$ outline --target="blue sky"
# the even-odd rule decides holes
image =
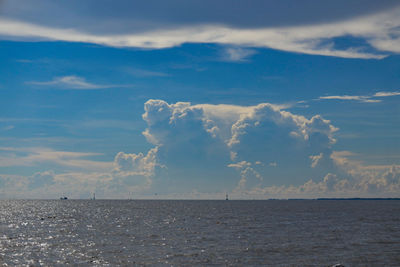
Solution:
[[[56,198],[63,194],[78,198],[88,198],[94,192],[101,198],[224,198],[226,192],[235,198],[387,197],[400,197],[400,54],[400,7],[397,1],[346,1],[324,2],[271,1],[235,2],[173,1],[166,5],[162,0],[144,4],[130,1],[43,1],[0,1],[0,93],[0,198]]]

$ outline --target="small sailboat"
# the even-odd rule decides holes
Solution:
[[[64,196],[59,198],[61,199],[59,200],[68,200],[68,197]]]
[[[93,193],[93,197],[92,200],[93,200],[97,199],[95,197],[95,193]]]
[[[224,200],[229,200],[228,195],[227,193],[226,195],[226,199]]]

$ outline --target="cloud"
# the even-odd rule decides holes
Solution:
[[[127,154],[123,152],[119,152],[115,157],[114,162],[114,169],[112,173],[113,179],[110,186],[115,190],[121,190],[126,191],[127,187],[131,191],[142,191],[148,189],[152,184],[152,179],[155,174],[155,170],[158,165],[156,156],[158,148],[157,148],[150,149],[146,156],[142,153],[136,154]]]
[[[232,198],[292,198],[376,196],[399,196],[400,188],[400,165],[367,165],[356,159],[359,155],[346,151],[334,151],[336,133],[338,129],[328,120],[317,114],[307,117],[287,111],[284,106],[268,103],[250,106],[230,105],[192,104],[188,102],[167,103],[166,101],[153,99],[145,102],[143,118],[147,125],[143,133],[153,147],[146,153],[117,153],[113,161],[97,161],[93,158],[102,154],[62,151],[45,148],[24,148],[0,147],[0,167],[10,167],[27,166],[34,168],[47,168],[29,176],[23,177],[0,175],[0,192],[6,197],[10,191],[20,195],[27,191],[31,194],[52,196],[66,192],[72,192],[77,196],[90,196],[90,192],[109,197],[125,197],[134,192],[137,197],[148,197],[156,192],[164,196],[188,196],[188,192],[197,192],[192,195],[201,198],[201,192],[210,195],[210,187],[216,196],[221,192],[228,192]],[[56,166],[63,167],[61,172]]]
[[[245,198],[251,196],[255,198],[306,198],[329,197],[399,197],[400,187],[400,165],[364,165],[363,162],[348,158],[356,155],[348,151],[334,151],[331,155],[336,167],[336,173],[328,173],[318,180],[311,179],[297,186],[290,185],[276,186],[256,186],[235,192],[233,196],[240,198]]]
[[[261,175],[253,168],[251,163],[244,161],[227,165],[240,171],[240,179],[238,183],[236,188],[232,192],[242,191],[246,189],[248,187],[255,186],[259,186],[263,179]],[[256,184],[252,185],[251,186],[251,182],[256,182]]]
[[[28,182],[29,180],[28,187],[31,189],[46,186],[53,184],[54,184],[54,177],[55,175],[53,171],[46,171],[44,172],[38,172],[36,173],[30,177],[28,177]]]
[[[334,135],[338,129],[318,114],[308,119],[284,110],[280,106],[267,103],[251,106],[220,105],[200,104],[195,105],[185,102],[170,104],[161,100],[150,100],[145,103],[145,113],[142,115],[148,126],[144,134],[149,141],[158,147],[157,159],[165,165],[169,172],[175,175],[190,176],[192,180],[206,180],[210,175],[215,183],[219,179],[226,180],[229,176],[236,185],[231,191],[234,196],[241,198],[257,197],[261,198],[284,197],[337,197],[387,195],[398,195],[398,171],[396,166],[378,166],[364,165],[359,161],[348,159],[357,156],[347,151],[331,151],[336,141]],[[282,177],[290,177],[281,185],[266,185],[282,183]],[[237,176],[229,172],[224,166],[236,172]],[[298,185],[286,185],[297,181]],[[267,165],[260,162],[272,162]]]
[[[265,180],[269,182],[283,175],[298,175],[298,170],[312,172],[309,156],[322,153],[329,155],[331,145],[335,143],[334,134],[337,130],[330,122],[317,115],[309,119],[281,109],[281,106],[268,103],[264,103],[254,106],[217,105],[203,104],[193,105],[187,102],[179,102],[171,105],[162,100],[150,100],[145,103],[145,112],[142,117],[147,123],[148,127],[143,133],[149,142],[158,147],[157,157],[160,162],[168,168],[168,172],[178,176],[186,176],[192,179],[206,180],[212,177],[223,179],[234,174],[227,169],[237,170],[240,177],[241,188],[249,184],[256,184],[262,181],[261,177],[266,176],[273,168],[276,178]],[[259,162],[274,162],[270,167]]]
[[[279,27],[293,25],[300,25],[319,24],[372,14],[392,9],[399,5],[396,0],[382,0],[378,2],[371,0],[364,0],[361,5],[356,1],[338,0],[334,2],[322,3],[309,0],[305,0],[301,3],[285,0],[277,2],[271,1],[256,0],[249,4],[238,3],[227,0],[221,0],[216,2],[211,0],[193,1],[172,0],[167,3],[159,0],[149,0],[142,3],[125,0],[111,3],[106,0],[88,0],[83,3],[77,0],[61,1],[38,0],[33,3],[28,0],[21,0],[18,4],[13,1],[3,1],[2,6],[2,13],[17,19],[23,18],[32,21],[36,21],[41,24],[48,24],[63,28],[76,28],[78,24],[85,32],[107,33],[114,32],[118,34],[129,31],[138,32],[156,28],[162,29],[184,24],[224,24],[242,28],[252,28]],[[73,19],[64,15],[73,15]],[[91,12],[87,12],[90,8]]]
[[[320,100],[338,100],[353,101],[357,101],[367,103],[375,103],[383,101],[375,98],[378,98],[396,96],[400,95],[400,92],[395,91],[393,92],[378,92],[372,95],[339,95],[325,96],[321,96],[317,99]]]
[[[3,198],[56,198],[65,193],[72,198],[89,198],[94,191],[99,196],[107,198],[121,198],[132,197],[131,193],[135,193],[135,197],[142,198],[150,198],[154,197],[150,190],[154,184],[156,173],[157,167],[161,167],[158,162],[157,148],[149,150],[147,154],[128,154],[121,152],[116,155],[114,162],[114,168],[108,171],[98,172],[76,172],[56,173],[52,171],[37,172],[31,176],[5,175],[0,175],[0,193]],[[257,199],[280,198],[305,198],[328,197],[399,197],[400,187],[400,165],[377,166],[365,165],[360,161],[349,159],[358,155],[346,151],[334,151],[331,155],[337,168],[335,173],[329,172],[322,176],[322,179],[309,179],[297,186],[291,185],[280,185],[264,186],[263,182],[268,179],[268,175],[263,175],[256,169],[260,164],[243,161],[232,163],[227,167],[237,170],[239,175],[236,187],[228,191],[231,198]],[[213,193],[208,190],[202,193],[195,189],[183,192],[175,187],[175,191],[161,190],[160,195],[164,198],[214,198],[221,199],[224,194],[217,191]],[[213,177],[214,183],[217,177]]]
[[[109,173],[102,173],[92,172],[88,173],[84,172],[78,172],[56,173],[52,171],[40,171],[42,172],[37,172],[30,176],[12,175],[0,175],[0,192],[1,198],[14,199],[12,198],[33,199],[37,198],[44,199],[57,199],[61,196],[67,195],[70,198],[87,198],[91,197],[93,192],[100,193],[103,197],[112,196],[111,190],[109,190],[107,185],[109,185],[112,178]]]
[[[311,167],[314,168],[318,165],[319,161],[322,159],[323,155],[323,153],[318,154],[320,155],[312,155],[308,157],[312,160]]]
[[[41,147],[16,148],[10,147],[0,147],[0,167],[25,166],[33,166],[37,164],[49,163],[74,169],[89,170],[105,170],[111,168],[113,162],[106,162],[84,159],[87,157],[99,156],[103,154],[97,153],[77,152],[63,151],[59,151]]]
[[[87,82],[84,78],[72,75],[70,76],[56,77],[53,79],[54,80],[41,82],[37,81],[31,81],[26,83],[29,84],[39,86],[50,86],[57,87],[65,89],[89,90],[96,89],[101,89],[113,87],[120,87],[123,85],[103,85],[91,83]]]
[[[129,193],[145,194],[152,184],[155,173],[158,167],[163,168],[157,162],[156,155],[157,147],[149,150],[145,156],[143,153],[135,154],[129,154],[121,152],[117,153],[113,162],[109,163],[89,161],[77,159],[76,161],[72,159],[88,155],[94,155],[94,153],[80,153],[53,151],[49,154],[43,153],[36,155],[41,160],[32,160],[31,156],[21,157],[16,165],[27,164],[43,168],[43,162],[49,162],[75,168],[69,169],[64,169],[60,172],[56,172],[51,170],[43,171],[39,171],[30,176],[6,175],[0,175],[0,193],[2,197],[23,198],[57,198],[65,194],[72,198],[89,198],[94,191],[100,196],[107,198],[117,197],[116,198],[126,197]],[[22,152],[26,154],[26,150],[3,147],[2,151]],[[10,162],[3,165],[10,166]]]
[[[142,153],[136,154],[127,154],[123,152],[119,152],[115,157],[114,162],[113,178],[114,187],[117,183],[120,186],[128,186],[132,187],[131,190],[136,190],[140,189],[142,190],[147,189],[151,186],[153,178],[155,174],[155,170],[158,165],[156,155],[157,155],[158,147],[150,149],[146,156]]]
[[[7,39],[18,38],[29,40],[55,40],[92,43],[116,47],[134,47],[158,49],[178,46],[184,43],[215,43],[225,45],[242,47],[231,51],[232,58],[241,59],[246,50],[239,50],[245,47],[260,47],[307,54],[349,58],[380,59],[392,53],[400,53],[400,35],[398,31],[400,25],[399,6],[374,13],[358,14],[337,20],[288,24],[290,25],[274,25],[240,26],[236,23],[212,22],[203,21],[164,25],[164,22],[132,31],[126,30],[122,32],[115,31],[104,32],[92,31],[75,25],[67,27],[63,26],[53,26],[49,23],[40,24],[36,22],[25,21],[21,18],[13,18],[1,17],[0,22],[0,35]],[[350,37],[362,39],[367,46],[352,46],[340,49],[335,46],[335,38]],[[122,25],[116,21],[115,25]]]
[[[244,168],[248,166],[251,166],[251,163],[244,161],[240,161],[242,162],[233,163],[229,164],[228,167],[240,169]]]
[[[249,113],[241,116],[232,126],[232,136],[227,143],[229,147],[233,147],[241,142],[242,136],[246,136],[249,130],[256,134],[268,134],[268,130],[274,130],[278,131],[282,127],[289,137],[300,140],[308,141],[315,134],[323,134],[326,138],[326,144],[330,144],[336,142],[332,135],[337,129],[330,124],[330,121],[324,120],[321,116],[317,115],[313,117],[309,120],[302,116],[292,114],[292,113],[282,110],[278,107],[268,103],[264,103],[253,107],[253,110]],[[265,122],[265,125],[268,129],[263,128]],[[273,137],[282,138],[279,136],[271,136]]]
[[[166,73],[157,71],[145,70],[146,69],[129,68],[128,71],[131,74],[138,77],[165,77],[170,76]]]
[[[245,62],[251,56],[257,53],[254,49],[250,49],[239,47],[228,47],[224,49],[223,59],[227,61]]]
[[[146,122],[148,127],[143,133],[148,141],[158,147],[157,155],[157,159],[161,165],[166,166],[161,176],[170,183],[164,185],[172,190],[182,190],[177,188],[181,188],[183,184],[193,183],[193,189],[200,185],[204,189],[210,186],[214,183],[213,177],[218,177],[222,178],[231,172],[227,166],[230,162],[228,150],[225,143],[220,138],[220,131],[215,122],[207,118],[204,113],[204,108],[197,106],[193,106],[189,103],[184,102],[180,102],[173,104],[169,104],[162,100],[150,100],[145,103],[145,112],[142,117]]]
[[[15,126],[13,125],[9,125],[4,127],[1,129],[4,131],[9,131],[15,128]]]
[[[381,100],[369,99],[372,97],[366,96],[355,96],[344,95],[340,96],[323,96],[319,97],[319,99],[324,100],[353,100],[368,103],[372,103],[381,102]]]
[[[33,61],[34,60],[24,59],[17,59],[16,62],[23,63],[32,63]]]
[[[363,164],[363,162],[348,158],[355,155],[346,151],[341,151],[339,152],[334,152],[331,156],[337,167],[343,172],[336,174],[327,174],[324,179],[320,184],[325,186],[325,192],[346,194],[349,195],[374,196],[398,196],[400,188],[400,165],[380,165],[376,166]]]
[[[12,167],[25,166],[31,169],[48,168],[55,171],[43,170],[37,171],[31,176],[15,178],[15,185],[19,186],[20,194],[29,190],[29,196],[39,195],[53,197],[64,193],[78,197],[90,196],[90,192],[109,197],[123,197],[131,192],[143,196],[155,191],[165,195],[178,193],[194,189],[207,192],[211,187],[221,191],[246,192],[258,187],[263,187],[264,183],[277,182],[269,176],[271,171],[279,179],[288,165],[301,166],[310,170],[310,156],[322,153],[329,153],[330,146],[335,142],[333,135],[336,130],[329,122],[317,115],[309,119],[281,110],[283,106],[266,103],[254,106],[221,105],[199,104],[195,105],[185,102],[170,104],[162,100],[150,100],[145,103],[145,112],[142,117],[148,125],[143,134],[154,147],[146,153],[117,153],[112,162],[95,160],[99,153],[59,151],[47,148],[35,147],[25,148],[1,147],[1,167]],[[10,184],[9,177],[2,182],[11,193],[17,189]],[[283,157],[287,152],[289,156],[287,161]],[[51,194],[45,190],[51,190]]]
[[[396,96],[400,95],[400,92],[396,91],[394,92],[378,92],[373,95],[376,97],[383,97]]]

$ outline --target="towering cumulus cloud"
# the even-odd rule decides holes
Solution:
[[[334,151],[332,147],[336,142],[334,135],[338,129],[327,120],[318,115],[308,118],[286,111],[283,106],[265,103],[254,106],[221,105],[199,104],[195,105],[185,102],[170,104],[162,100],[150,100],[145,103],[145,111],[143,118],[149,126],[143,133],[149,142],[155,145],[154,160],[161,166],[165,166],[160,179],[166,179],[170,185],[178,188],[186,184],[201,190],[203,185],[213,185],[216,190],[230,190],[239,197],[300,197],[396,195],[400,186],[398,166],[368,166],[350,158],[352,153],[345,151]]]
[[[214,105],[205,104],[195,105],[188,103],[179,102],[175,104],[169,104],[161,100],[150,100],[145,103],[145,112],[142,118],[149,124],[144,134],[148,141],[158,147],[157,156],[158,160],[168,168],[168,172],[173,174],[175,178],[190,175],[190,180],[194,177],[203,181],[223,179],[230,175],[235,180],[240,173],[241,178],[237,184],[237,189],[242,190],[251,186],[275,183],[284,183],[290,178],[299,174],[299,170],[306,175],[318,174],[316,165],[323,163],[325,158],[325,168],[329,167],[331,146],[335,141],[333,134],[337,129],[330,122],[317,115],[310,119],[282,110],[281,106],[265,103],[254,106]],[[319,155],[317,161],[314,155]]]

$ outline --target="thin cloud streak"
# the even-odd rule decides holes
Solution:
[[[370,97],[364,96],[356,96],[344,95],[338,96],[340,95],[335,95],[333,96],[325,96],[319,97],[319,100],[351,100],[368,103],[372,103],[381,102],[381,100],[378,100],[370,99]]]
[[[61,151],[40,147],[28,147],[24,148],[6,147],[0,147],[0,167],[25,166],[33,166],[37,164],[46,162],[68,167],[89,170],[99,170],[111,168],[112,162],[97,161],[86,159],[86,157],[101,156],[101,153],[96,153]]]
[[[2,131],[9,131],[15,128],[15,126],[13,125],[9,125],[4,127],[3,126]]]
[[[395,96],[400,95],[400,92],[398,91],[394,92],[378,92],[373,95],[376,97],[384,97]]]
[[[133,75],[133,76],[146,78],[147,77],[167,77],[170,75],[168,74],[163,72],[147,70],[143,69],[132,68],[128,68],[127,71],[129,73]]]
[[[378,92],[373,95],[339,95],[325,96],[321,96],[317,99],[315,100],[334,100],[357,101],[367,103],[375,103],[382,102],[382,100],[378,99],[374,99],[377,98],[396,96],[400,95],[400,92],[396,91],[394,92]]]
[[[99,89],[104,89],[114,87],[126,87],[130,85],[104,85],[91,83],[87,82],[85,78],[80,77],[73,75],[69,75],[71,76],[56,77],[52,79],[54,80],[48,81],[35,81],[25,82],[28,84],[38,86],[55,86],[64,89],[86,90]]]

